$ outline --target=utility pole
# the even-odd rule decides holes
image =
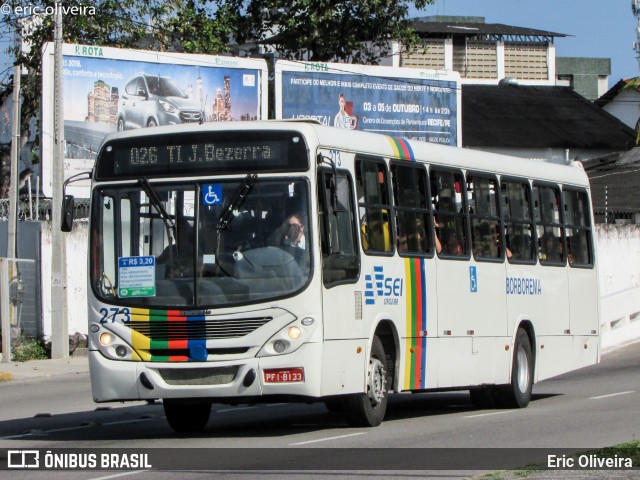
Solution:
[[[69,335],[67,311],[66,245],[65,238],[61,230],[62,207],[63,203],[62,193],[64,178],[64,135],[62,73],[62,11],[61,4],[58,0],[56,4],[56,11],[54,37],[54,150],[52,170],[52,221],[51,225],[52,243],[52,273],[51,296],[52,332],[52,358],[60,359],[69,357]]]
[[[636,53],[636,57],[640,66],[640,0],[632,0],[631,3],[632,12],[636,19],[637,26],[636,31],[637,36],[636,41],[633,42],[633,48]]]
[[[13,101],[12,128],[11,159],[10,167],[9,210],[8,237],[7,250],[7,257],[11,259],[16,259],[16,242],[17,220],[18,186],[18,171],[20,147],[21,142],[20,127],[20,120],[21,102],[20,98],[21,80],[21,67],[17,64],[14,68]]]
[[[9,284],[11,273],[15,268],[15,263],[11,262],[16,256],[17,207],[18,197],[18,169],[21,139],[20,131],[21,105],[21,69],[20,65],[14,65],[13,88],[12,134],[11,141],[10,164],[9,207],[7,239],[7,260],[3,260],[0,266],[0,280],[2,284],[0,290],[1,305],[0,320],[0,330],[2,334],[2,357],[3,363],[9,362],[11,358],[11,347],[10,343],[11,333],[11,327],[16,319],[15,314],[15,307],[9,302]],[[18,47],[19,39],[16,32],[15,42]]]

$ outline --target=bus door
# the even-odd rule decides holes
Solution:
[[[355,288],[360,272],[360,257],[356,237],[356,228],[352,181],[347,171],[321,168],[318,173],[318,183],[319,217],[321,241],[322,275],[323,284],[322,295],[325,340],[364,338],[364,330],[362,310],[363,304],[362,292]]]
[[[570,326],[572,335],[593,335],[599,330],[597,272],[595,268],[593,233],[590,211],[590,201],[586,190],[564,188],[562,193],[564,209],[569,270],[570,313],[571,317]]]
[[[438,335],[447,346],[445,353],[451,362],[460,366],[456,369],[441,369],[440,381],[443,388],[449,382],[453,385],[488,383],[495,382],[495,352],[494,337],[507,336],[506,303],[504,288],[505,268],[500,244],[497,181],[489,177],[470,177],[469,189],[465,188],[464,178],[461,171],[431,169],[431,190],[437,243]]]
[[[538,270],[541,282],[540,286],[531,290],[531,284],[526,291],[527,295],[537,296],[540,301],[536,302],[539,308],[537,322],[541,327],[538,335],[546,335],[565,336],[571,334],[570,323],[568,273],[567,258],[561,204],[560,190],[557,185],[534,182],[532,193],[537,243],[537,255],[540,266]]]

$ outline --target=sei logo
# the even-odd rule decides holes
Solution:
[[[404,279],[400,277],[385,276],[382,266],[375,266],[373,274],[369,274],[365,275],[365,305],[375,305],[380,301],[385,305],[399,305],[399,298],[403,296]]]

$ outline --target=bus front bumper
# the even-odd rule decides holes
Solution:
[[[322,343],[306,343],[294,352],[286,355],[251,358],[226,362],[187,362],[183,363],[119,361],[110,360],[97,351],[89,351],[92,391],[94,401],[100,402],[136,400],[149,400],[165,398],[224,398],[260,397],[266,395],[286,395],[310,397],[321,397]]]

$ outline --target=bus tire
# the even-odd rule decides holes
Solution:
[[[382,343],[378,337],[374,337],[368,364],[367,377],[366,393],[353,394],[346,397],[345,402],[345,411],[349,425],[356,427],[372,427],[379,426],[382,422],[385,416],[388,398],[388,392],[386,380],[385,361],[385,353]]]
[[[166,418],[170,426],[175,432],[180,433],[201,432],[206,426],[210,417],[212,402],[207,401],[198,402],[164,399],[163,404]]]
[[[514,346],[514,351],[512,364],[511,381],[508,385],[501,386],[498,391],[498,395],[497,399],[500,406],[506,408],[525,408],[529,404],[531,397],[533,381],[533,357],[532,353],[531,342],[528,335],[524,329],[519,329],[516,335]]]

